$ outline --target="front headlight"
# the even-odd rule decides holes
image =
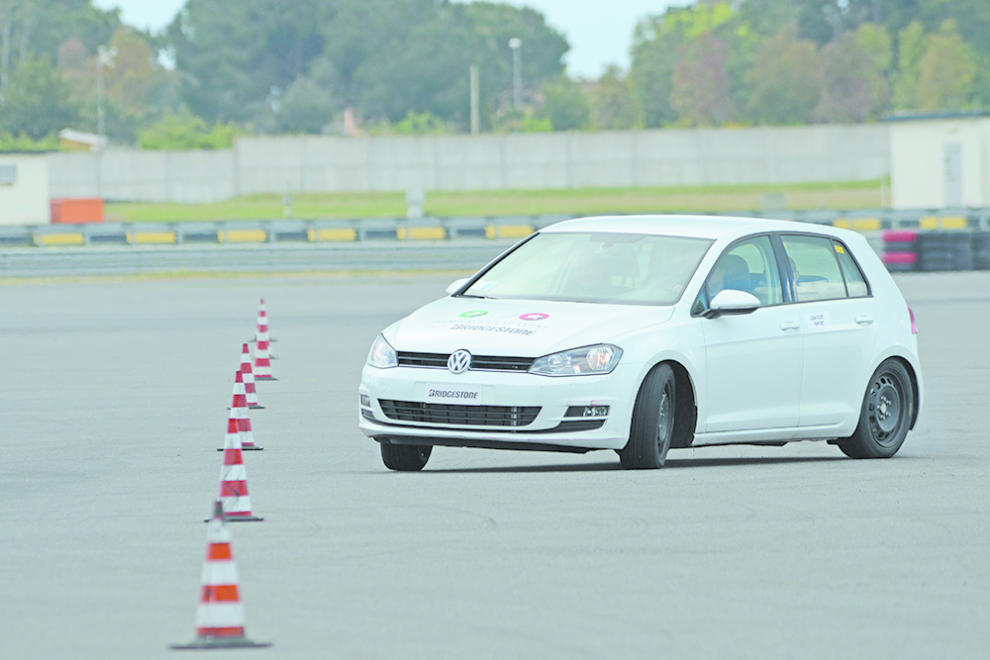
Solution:
[[[623,352],[619,347],[609,344],[598,344],[555,353],[535,359],[528,373],[550,376],[597,375],[610,373],[617,365]]]
[[[397,366],[397,354],[395,350],[385,339],[383,335],[379,334],[372,345],[368,355],[367,363],[371,366],[379,368],[388,368]]]

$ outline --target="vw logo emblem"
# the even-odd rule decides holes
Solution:
[[[462,373],[470,367],[472,356],[466,349],[459,349],[450,355],[447,362],[447,367],[452,373],[457,374]]]

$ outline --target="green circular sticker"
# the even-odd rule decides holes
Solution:
[[[471,310],[461,313],[459,316],[462,318],[474,318],[483,316],[489,313],[487,310]]]

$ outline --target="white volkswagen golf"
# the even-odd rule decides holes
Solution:
[[[661,468],[670,448],[722,444],[782,445],[796,440],[827,440],[853,458],[877,458],[895,455],[917,418],[923,391],[913,314],[889,274],[861,234],[829,227],[763,219],[671,216],[579,218],[552,225],[521,241],[470,278],[452,283],[445,296],[384,329],[371,346],[359,391],[359,429],[379,443],[384,464],[394,470],[422,470],[434,445],[582,452],[594,449],[614,449],[626,468]]]

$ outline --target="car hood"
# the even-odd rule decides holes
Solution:
[[[672,307],[619,305],[521,300],[511,300],[447,297],[425,305],[390,327],[383,334],[397,351],[447,353],[463,348],[477,355],[491,355],[535,357],[558,351],[601,342],[618,342],[625,334],[667,321],[672,314]]]

